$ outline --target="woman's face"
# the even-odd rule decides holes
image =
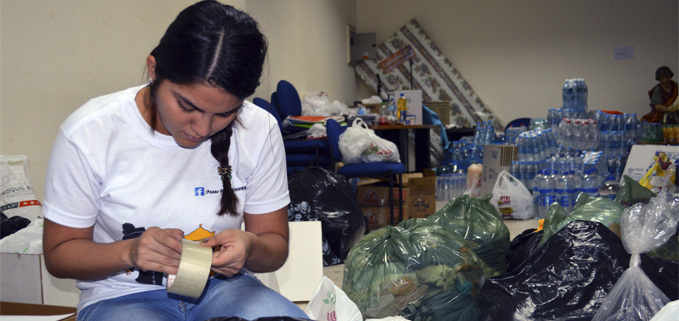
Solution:
[[[242,100],[220,88],[204,84],[180,85],[164,80],[158,86],[156,92],[157,118],[157,125],[154,129],[163,134],[171,135],[180,146],[188,148],[196,147],[213,135],[225,128],[234,121],[238,111],[243,104]]]

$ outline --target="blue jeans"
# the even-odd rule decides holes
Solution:
[[[301,309],[281,295],[267,287],[254,277],[246,274],[239,274],[230,278],[218,277],[210,278],[201,297],[197,299],[171,294],[164,290],[157,290],[133,294],[98,302],[85,307],[77,315],[77,321],[96,320],[182,320],[192,320],[201,321],[217,317],[230,317],[234,316],[249,320],[270,316],[286,316],[304,319],[310,319]]]

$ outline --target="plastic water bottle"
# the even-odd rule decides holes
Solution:
[[[600,184],[600,179],[596,169],[591,167],[590,169],[586,170],[582,182],[582,192],[587,194],[592,197],[599,197],[598,192]]]
[[[615,199],[619,190],[619,185],[614,175],[608,175],[604,184],[599,187],[598,191],[600,196],[603,197],[607,197],[613,200]]]
[[[562,184],[557,186],[557,189],[561,190],[559,202],[569,215],[575,203],[573,199],[577,196],[577,191],[575,181],[575,179],[571,173],[570,175],[570,171],[563,171],[559,183]]]
[[[633,114],[629,114],[629,118],[627,120],[625,124],[626,136],[626,138],[631,139],[636,139],[638,136],[639,124],[640,124],[636,116],[636,113],[631,113]]]
[[[540,206],[540,200],[539,184],[544,175],[543,176],[543,172],[541,169],[535,176],[533,180],[533,186],[532,190],[533,202],[534,211],[536,218],[539,217]]]
[[[571,199],[571,210],[575,207],[578,195],[582,192],[582,184],[581,186],[583,172],[576,172],[570,171],[569,173],[573,179],[574,187],[573,186],[573,191]]]
[[[510,173],[511,175],[520,180],[521,178],[521,174],[520,170],[519,161],[513,161],[511,162]]]
[[[542,173],[541,177],[538,183],[539,185],[539,206],[538,219],[544,219],[548,210],[549,206],[556,200],[555,183],[555,178],[553,172],[550,170],[544,169]]]
[[[574,109],[575,107],[575,93],[574,82],[572,82],[572,80],[567,79],[564,84],[562,91],[563,104],[562,108],[565,109]]]

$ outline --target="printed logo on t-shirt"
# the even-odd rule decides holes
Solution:
[[[195,190],[195,196],[204,196],[204,188],[202,187],[196,187]]]
[[[214,190],[206,189],[203,187],[196,187],[194,190],[195,196],[202,196],[214,194],[221,194],[223,190],[224,189]],[[236,192],[240,190],[245,190],[245,187],[239,187],[241,188],[236,188],[235,187],[234,192]]]
[[[138,270],[139,274],[135,281],[143,284],[162,285],[163,278],[165,274],[161,272],[150,271],[146,271],[135,268],[131,268],[133,269],[126,270],[126,274],[130,274]],[[130,223],[124,223],[122,227],[123,235],[123,240],[136,238],[142,235],[146,230],[144,227],[136,227]]]

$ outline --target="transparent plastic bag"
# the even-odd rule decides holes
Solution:
[[[342,288],[351,300],[355,302],[366,319],[402,316],[410,320],[445,320],[458,321],[476,320],[479,315],[474,303],[485,279],[482,264],[466,241],[460,238],[451,230],[437,223],[423,219],[412,219],[402,222],[397,226],[388,226],[370,233],[352,248],[345,263],[345,270]]]
[[[497,210],[503,219],[516,219],[523,220],[535,217],[533,202],[533,197],[526,187],[515,177],[503,170],[499,175],[495,183],[492,193],[491,203]]]
[[[592,321],[629,320],[649,320],[671,300],[649,279],[640,267],[641,261],[640,254],[648,252],[666,243],[675,232],[679,218],[679,202],[671,193],[662,192],[645,205],[639,204],[626,208],[621,218],[622,236],[623,246],[631,255],[629,268],[624,272],[602,304]]]
[[[339,136],[339,148],[342,155],[342,162],[345,164],[351,164],[360,163],[364,151],[371,145],[372,141],[370,134],[370,130],[365,122],[360,118],[356,118],[350,127],[345,130],[346,131]]]

